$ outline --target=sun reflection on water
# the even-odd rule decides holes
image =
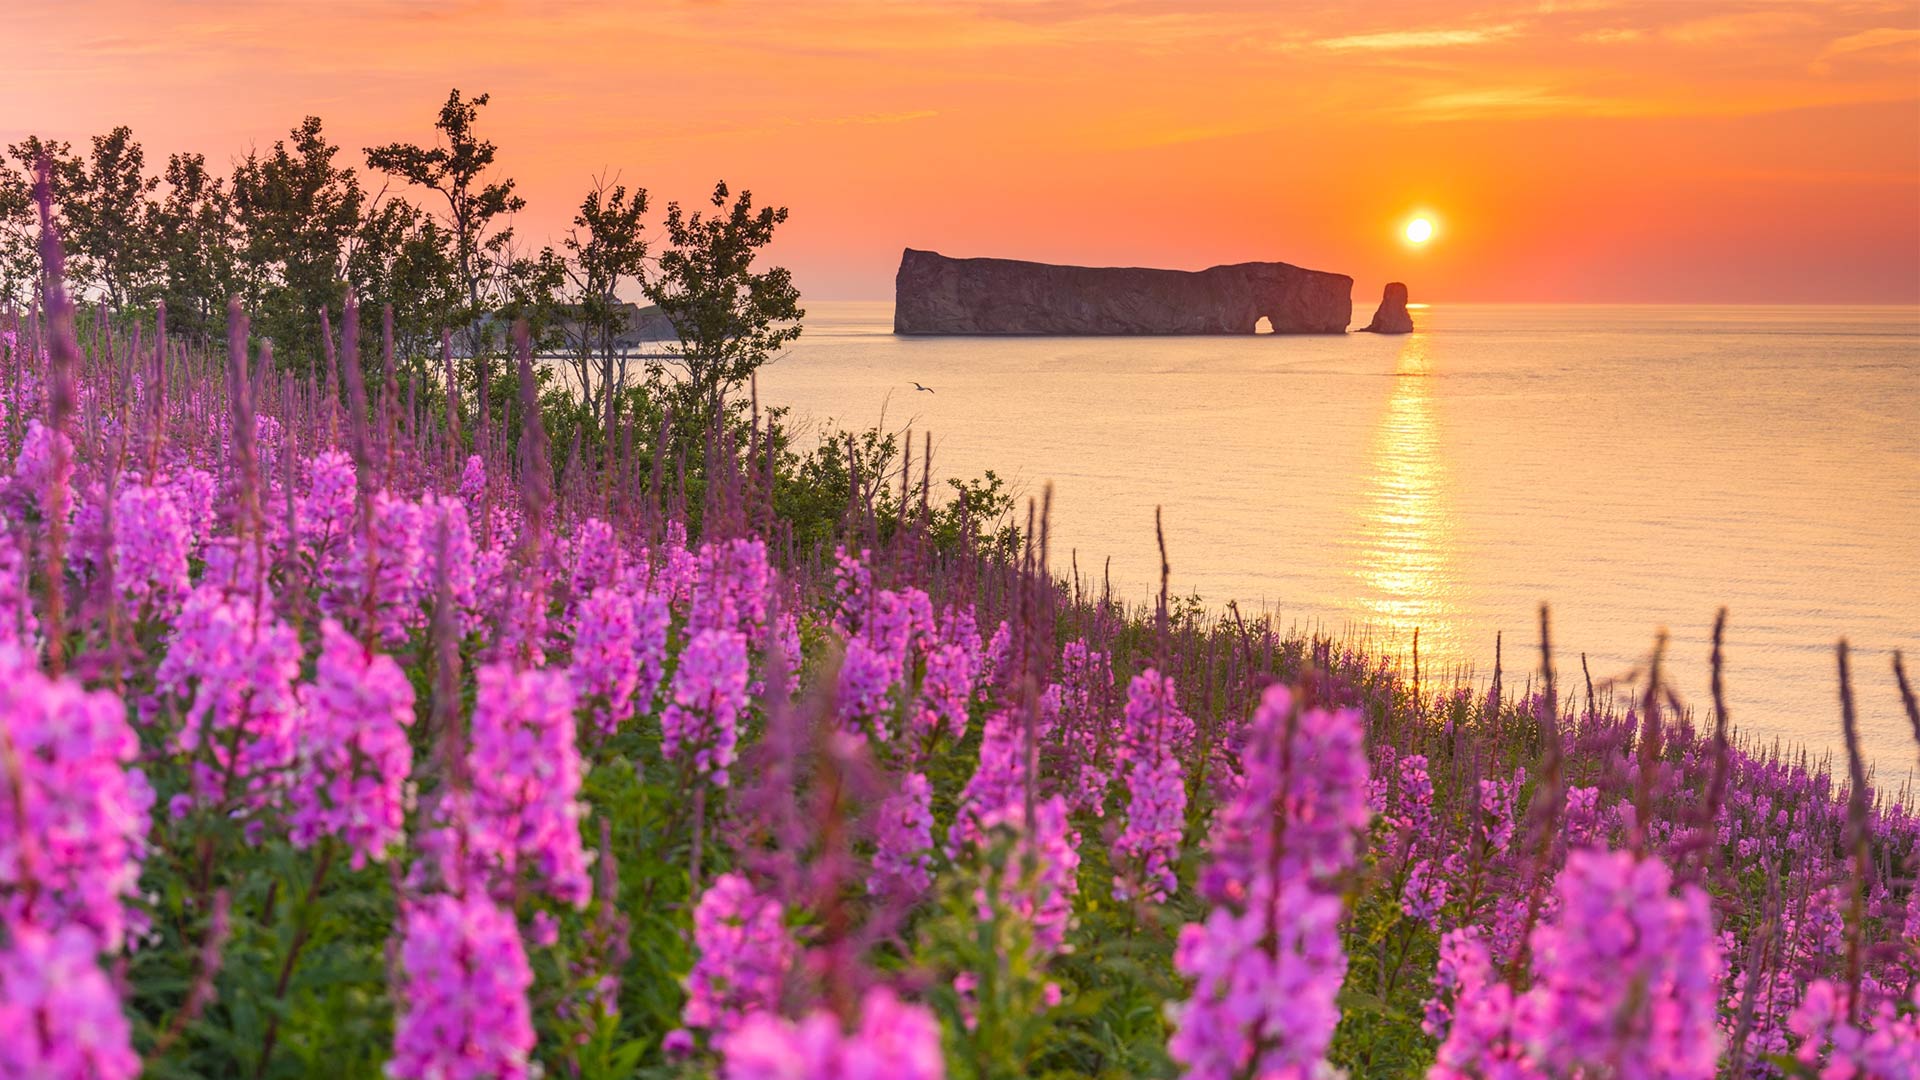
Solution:
[[[1404,647],[1418,627],[1423,651],[1441,657],[1458,655],[1453,598],[1456,585],[1453,557],[1453,522],[1447,493],[1448,475],[1436,422],[1425,334],[1408,336],[1397,361],[1392,392],[1369,449],[1366,496],[1360,515],[1356,571],[1367,619],[1395,647]]]

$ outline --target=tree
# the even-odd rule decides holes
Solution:
[[[495,144],[479,138],[475,131],[479,110],[490,101],[486,93],[464,100],[457,88],[451,91],[434,125],[445,145],[426,147],[398,142],[365,150],[369,167],[438,193],[448,205],[442,227],[452,243],[454,263],[466,301],[460,316],[467,354],[474,359],[484,379],[485,357],[493,347],[492,324],[484,317],[508,298],[516,263],[511,254],[512,227],[497,220],[523,209],[525,200],[515,194],[513,179],[487,180],[496,155]]]
[[[776,227],[788,218],[786,207],[753,209],[751,192],[743,190],[730,207],[728,187],[721,181],[711,197],[712,215],[697,211],[688,217],[677,202],[670,203],[666,224],[670,248],[660,256],[657,276],[643,285],[647,296],[671,321],[679,340],[668,348],[685,377],[679,384],[678,409],[701,416],[723,407],[726,396],[741,386],[772,354],[801,335],[799,295],[786,268],[752,269],[755,256],[771,241]]]
[[[83,286],[95,289],[112,310],[121,310],[146,297],[154,289],[160,261],[153,239],[156,210],[153,196],[161,180],[145,175],[144,149],[124,124],[93,138],[90,157],[63,203],[68,227],[64,237],[73,274]]]
[[[0,304],[30,305],[38,295],[41,273],[38,249],[38,217],[32,193],[36,169],[43,159],[48,163],[56,218],[63,235],[72,227],[64,212],[72,193],[84,177],[85,164],[73,154],[70,143],[31,136],[6,148],[14,168],[0,160]]]
[[[362,304],[363,340],[376,340],[368,334],[378,334],[382,306],[394,308],[395,351],[401,358],[426,359],[437,357],[442,330],[452,326],[464,303],[448,235],[431,216],[400,199],[376,199],[360,226],[348,257],[347,278]]]
[[[240,231],[242,279],[258,333],[275,340],[277,357],[312,363],[318,358],[314,331],[323,306],[337,321],[344,308],[345,264],[350,241],[360,228],[365,195],[353,171],[334,164],[339,148],[326,140],[320,118],[310,116],[291,132],[291,141],[277,141],[269,155],[250,154],[235,170],[232,188],[233,204]]]
[[[565,265],[572,292],[568,349],[572,356],[583,402],[600,416],[610,408],[616,388],[626,380],[625,361],[616,362],[614,342],[626,325],[626,314],[617,292],[623,283],[642,281],[648,248],[643,233],[643,218],[649,203],[645,188],[631,191],[623,185],[609,186],[598,179],[583,200],[564,245],[569,255]]]
[[[173,153],[165,171],[166,194],[155,213],[157,255],[160,271],[159,297],[167,304],[169,331],[217,340],[223,331],[227,298],[239,288],[240,279],[235,248],[238,238],[232,197],[221,178],[208,172],[204,155]]]

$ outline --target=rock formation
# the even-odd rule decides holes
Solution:
[[[1090,268],[990,258],[956,259],[910,248],[905,250],[896,281],[895,333],[906,335],[1101,335],[1251,334],[1264,316],[1276,333],[1344,333],[1352,317],[1351,278],[1272,261],[1218,266],[1197,272],[1141,268]]]
[[[1414,327],[1407,307],[1408,289],[1404,283],[1392,282],[1386,285],[1382,301],[1372,319],[1362,332],[1390,334],[1401,334],[1413,332]]]

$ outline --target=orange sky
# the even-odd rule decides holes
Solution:
[[[159,163],[168,149],[199,149],[222,163],[317,112],[346,147],[424,136],[448,86],[495,95],[484,122],[530,202],[520,232],[545,241],[564,226],[591,176],[606,169],[665,198],[698,199],[718,176],[794,209],[777,252],[812,298],[887,298],[901,246],[1059,261],[1187,266],[1272,258],[1353,274],[1357,309],[1369,310],[1386,278],[1407,279],[1416,299],[1920,302],[1920,0],[1542,0],[1393,0],[1373,3],[1140,0],[602,2],[14,0],[3,20],[14,43],[0,69],[0,140],[35,132],[74,139],[127,122]],[[1441,231],[1424,251],[1402,245],[1397,229],[1416,209],[1431,212]]]

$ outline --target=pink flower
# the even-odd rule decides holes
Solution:
[[[768,614],[774,591],[774,574],[769,563],[765,543],[757,538],[738,538],[702,545],[696,558],[688,623],[690,634],[708,630],[738,631],[751,643],[764,644],[768,628]]]
[[[718,877],[702,895],[694,913],[694,944],[698,957],[686,981],[687,998],[681,1018],[686,1028],[722,1033],[732,1030],[746,1014],[776,1009],[795,947],[785,925],[785,909],[779,901],[759,894],[744,876],[729,872]]]
[[[1124,771],[1130,798],[1125,831],[1115,840],[1112,854],[1118,870],[1112,890],[1116,899],[1126,901],[1136,898],[1152,903],[1162,902],[1178,889],[1173,866],[1178,860],[1185,820],[1187,797],[1184,769],[1177,753],[1192,739],[1193,724],[1179,709],[1173,681],[1151,669],[1131,680],[1118,760],[1132,766]]]
[[[51,933],[25,922],[8,925],[0,952],[0,1076],[54,1080],[130,1080],[141,1073],[142,1063],[131,1047],[131,1032],[117,992],[97,961],[100,944],[96,937],[72,925]]]
[[[981,847],[991,844],[998,835],[1013,840],[1002,872],[997,878],[983,868],[983,878],[975,896],[980,920],[991,920],[997,907],[1028,924],[1036,960],[1061,952],[1073,920],[1073,908],[1078,886],[1080,835],[1071,828],[1064,799],[1056,795],[1036,804],[1029,823],[1022,801],[1012,801],[980,816]]]
[[[588,860],[580,836],[582,766],[575,741],[574,694],[563,672],[517,669],[503,662],[481,666],[477,672],[477,699],[471,725],[467,772],[472,794],[465,809],[468,853],[489,876],[488,888],[507,891],[524,874],[531,874],[538,887],[557,900],[582,908],[591,896]]]
[[[1195,982],[1192,997],[1177,1008],[1169,1052],[1193,1077],[1210,1080],[1248,1075],[1305,1080],[1321,1071],[1339,1015],[1336,999],[1348,966],[1339,934],[1344,908],[1335,885],[1357,860],[1357,837],[1370,820],[1368,779],[1359,715],[1355,710],[1298,710],[1284,686],[1266,690],[1248,734],[1241,785],[1216,818],[1211,844],[1213,859],[1201,888],[1217,905],[1204,922],[1183,927],[1175,957],[1175,969]]]
[[[0,763],[0,913],[9,925],[23,919],[45,927],[80,927],[90,934],[93,952],[119,950],[129,923],[127,904],[137,893],[154,796],[142,773],[131,767],[140,749],[117,698],[107,691],[87,692],[72,678],[50,679],[16,646],[0,644],[0,737],[11,766]],[[18,788],[10,791],[8,769],[17,769]]]
[[[1299,876],[1318,883],[1338,875],[1354,865],[1359,835],[1370,822],[1361,719],[1357,710],[1295,709],[1289,689],[1276,685],[1266,690],[1249,731],[1239,790],[1218,812],[1210,842],[1213,860],[1201,879],[1201,891],[1216,902],[1249,903],[1252,890],[1268,882],[1268,867],[1278,863],[1281,879]],[[1283,808],[1284,837],[1276,834],[1276,808]]]
[[[938,1025],[926,1008],[901,1002],[886,987],[874,987],[862,999],[858,1026],[853,1032],[843,1032],[839,1020],[830,1012],[816,1011],[796,1024],[770,1012],[756,1013],[720,1041],[723,1080],[938,1080],[945,1075]]]
[[[872,872],[867,881],[868,890],[872,895],[912,901],[923,897],[931,883],[933,815],[931,809],[932,789],[927,777],[920,773],[908,773],[902,778],[900,789],[883,801],[877,813],[876,846]]]
[[[715,786],[728,786],[728,769],[734,760],[740,714],[747,702],[747,668],[746,639],[736,631],[713,629],[698,632],[682,651],[672,680],[671,699],[662,716],[663,756],[670,762],[690,754],[696,776],[712,776]]]
[[[1721,960],[1707,895],[1695,885],[1674,888],[1670,871],[1658,858],[1636,859],[1631,853],[1582,850],[1572,852],[1555,885],[1559,917],[1535,929],[1532,937],[1534,1018],[1530,1044],[1537,1058],[1563,1073],[1583,1069],[1618,1069],[1622,1077],[1713,1078],[1722,1041],[1716,1022]]]
[[[168,490],[133,483],[119,490],[114,500],[113,531],[114,582],[124,596],[136,606],[151,602],[154,611],[168,612],[174,609],[190,590],[189,556],[193,547],[193,533],[187,519]]]
[[[300,780],[289,792],[291,841],[305,847],[325,835],[346,841],[354,868],[384,860],[389,849],[404,839],[406,788],[413,758],[407,732],[414,719],[414,689],[394,659],[370,652],[330,618],[322,623],[321,648],[314,682],[301,687]]]
[[[1804,1064],[1821,1066],[1819,1074],[1824,1080],[1848,1080],[1876,1078],[1907,1080],[1920,1076],[1920,1017],[1910,1012],[1902,1015],[1892,1000],[1883,999],[1864,1012],[1858,1023],[1849,1019],[1847,987],[1820,978],[1809,985],[1801,1003],[1789,1019],[1788,1026],[1802,1040],[1795,1056]]]
[[[168,651],[154,675],[158,689],[188,703],[183,723],[172,739],[175,751],[202,757],[196,764],[192,798],[200,805],[224,806],[234,802],[255,812],[278,806],[297,756],[296,737],[298,706],[293,685],[300,669],[302,651],[294,631],[248,594],[228,596],[215,585],[203,584],[192,592],[175,621]]]
[[[602,734],[611,735],[634,716],[636,708],[649,712],[661,677],[669,626],[669,611],[664,597],[646,590],[636,592],[618,583],[595,588],[579,605],[573,647],[571,676],[578,695],[591,703],[591,713]]]
[[[394,995],[399,1008],[388,1075],[403,1080],[473,1080],[527,1077],[535,1037],[527,997],[534,980],[512,916],[482,893],[467,896],[436,895],[406,904],[402,917],[400,957],[402,983]]]

